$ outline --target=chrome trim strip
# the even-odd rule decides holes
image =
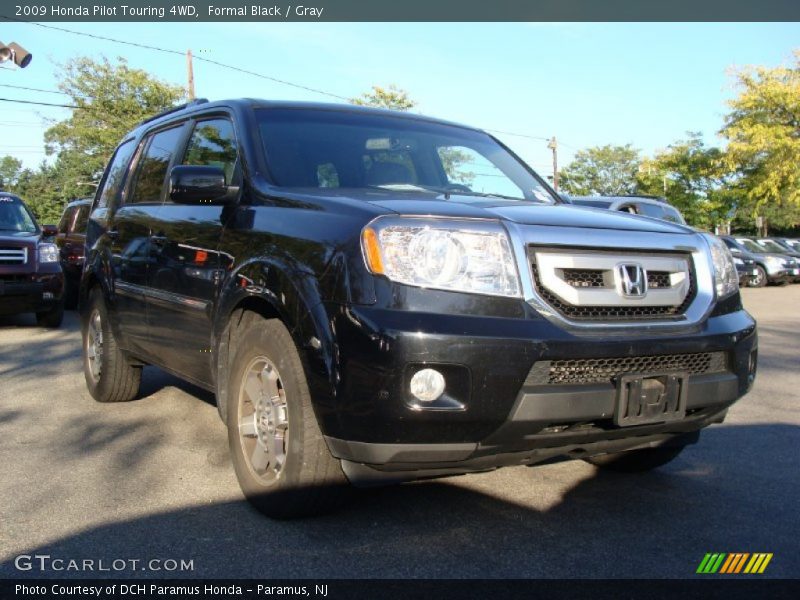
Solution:
[[[122,295],[133,297],[142,296],[148,300],[152,300],[154,303],[167,308],[183,307],[195,310],[205,310],[210,302],[195,299],[179,294],[151,288],[126,282],[115,282],[115,290]]]
[[[668,233],[528,225],[504,221],[510,236],[525,299],[541,315],[562,327],[584,334],[613,331],[643,332],[651,330],[683,330],[697,326],[711,311],[715,298],[713,271],[708,244],[702,235],[694,233]],[[624,321],[602,321],[580,322],[568,319],[551,307],[536,293],[528,257],[528,249],[531,245],[580,248],[608,251],[618,250],[631,251],[677,252],[691,254],[697,289],[693,300],[681,319]]]

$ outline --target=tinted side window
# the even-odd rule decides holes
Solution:
[[[149,136],[137,164],[137,172],[134,182],[134,186],[126,202],[131,203],[160,202],[168,168],[182,134],[183,127],[180,126],[158,132]]]
[[[82,205],[78,207],[78,213],[70,232],[81,233],[85,233],[87,225],[89,213],[89,205]]]
[[[183,165],[198,165],[219,167],[224,170],[227,184],[232,182],[238,154],[236,141],[232,123],[226,119],[214,119],[202,121],[196,123],[183,160]]]
[[[73,219],[74,215],[75,207],[71,208],[67,208],[62,215],[61,219],[58,225],[59,232],[64,233],[68,232],[71,223]]]
[[[638,214],[647,216],[652,218],[661,219],[663,220],[665,217],[665,213],[664,209],[660,206],[652,204],[644,203],[637,204]]]
[[[136,147],[133,140],[129,140],[118,147],[111,161],[98,190],[97,201],[96,207],[105,207],[112,203],[117,196],[125,180],[129,164]]]

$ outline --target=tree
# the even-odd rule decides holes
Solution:
[[[727,186],[733,175],[728,166],[724,154],[719,148],[705,146],[700,132],[687,132],[687,139],[675,142],[649,160],[644,160],[639,171],[639,192],[664,196],[681,211],[690,224],[707,229],[728,221],[735,206],[735,198],[729,191]]]
[[[58,217],[67,201],[92,194],[106,164],[116,146],[127,132],[144,119],[173,106],[186,96],[183,88],[160,81],[143,70],[130,68],[122,57],[115,64],[104,58],[98,61],[86,57],[79,57],[59,67],[60,81],[58,87],[69,96],[75,108],[69,118],[55,124],[45,132],[46,151],[57,156],[52,164],[43,163],[36,172],[28,170],[19,176],[12,189],[30,204],[38,219],[45,221]]]
[[[417,102],[411,99],[406,91],[399,88],[392,84],[390,84],[387,89],[373,84],[371,91],[350,99],[352,104],[378,107],[402,111],[410,110],[416,106]]]
[[[17,181],[22,168],[22,162],[18,159],[8,155],[0,159],[0,190],[5,190],[8,188],[13,188]]]
[[[773,68],[748,66],[733,73],[739,88],[739,95],[728,103],[732,111],[725,117],[725,125],[720,133],[728,139],[727,157],[731,167],[740,172],[740,184],[753,216],[769,213],[780,220],[780,214],[797,213],[793,209],[800,205],[800,51],[795,51],[792,65]]]
[[[559,173],[562,190],[573,195],[629,195],[637,192],[637,177],[641,163],[639,151],[629,144],[624,146],[607,145],[600,147],[593,147],[577,152],[573,161]]]

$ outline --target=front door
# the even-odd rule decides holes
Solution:
[[[222,206],[173,204],[168,198],[156,212],[152,221],[153,262],[148,275],[148,317],[151,334],[159,340],[159,346],[154,349],[163,364],[202,384],[212,384],[211,342],[213,313],[219,285],[224,272],[230,265],[230,258],[218,252],[223,225],[229,210]],[[227,184],[231,185],[237,176],[237,147],[232,123],[228,118],[214,117],[194,122],[185,153],[175,164],[217,166],[225,171]]]

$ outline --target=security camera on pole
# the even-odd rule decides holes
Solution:
[[[33,55],[15,42],[6,45],[2,42],[0,42],[0,64],[10,60],[20,68],[24,68],[28,66],[32,59]]]

